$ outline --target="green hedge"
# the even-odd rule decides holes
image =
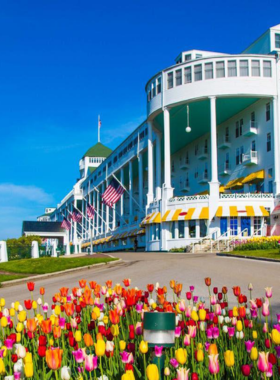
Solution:
[[[274,241],[260,242],[250,242],[248,243],[244,242],[244,243],[240,241],[235,243],[237,245],[234,247],[234,251],[241,251],[258,250],[262,250],[275,249],[280,248],[277,241],[273,240]]]

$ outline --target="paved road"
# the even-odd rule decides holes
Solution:
[[[105,267],[98,269],[84,269],[80,271],[58,277],[41,280],[36,281],[36,285],[34,297],[39,296],[39,287],[43,285],[46,289],[46,300],[50,302],[51,295],[58,291],[60,287],[65,286],[71,288],[78,285],[78,280],[84,278],[88,280],[93,280],[103,283],[108,279],[112,279],[114,283],[120,282],[125,278],[132,278],[132,286],[145,287],[147,283],[154,283],[158,281],[161,285],[167,285],[169,289],[169,281],[174,278],[179,282],[183,283],[183,295],[188,289],[189,285],[195,285],[195,295],[203,296],[207,297],[207,289],[204,283],[204,278],[208,276],[212,278],[212,284],[220,288],[225,284],[229,289],[229,300],[233,302],[234,298],[231,288],[238,284],[246,295],[248,282],[252,282],[254,287],[253,296],[259,297],[264,296],[264,287],[269,286],[273,286],[273,293],[272,304],[274,311],[280,313],[280,263],[273,263],[233,258],[218,257],[213,254],[182,254],[148,253],[142,252],[140,253],[123,252],[115,254],[115,256],[123,259],[123,264],[109,268]],[[5,288],[0,289],[0,297],[5,297],[8,306],[12,301],[18,300],[22,302],[30,296],[25,285],[18,285],[13,287]]]

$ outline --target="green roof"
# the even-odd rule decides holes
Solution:
[[[112,150],[109,148],[103,145],[103,144],[99,142],[93,146],[85,153],[83,157],[107,157],[111,154]]]
[[[88,170],[90,173],[90,174],[93,173],[96,169],[96,167],[89,167]]]

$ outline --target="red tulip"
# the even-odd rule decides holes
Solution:
[[[243,376],[248,377],[250,376],[251,369],[250,365],[242,365],[241,367],[241,371],[243,375]]]
[[[223,294],[227,294],[228,290],[226,286],[223,286],[222,288],[222,292]]]
[[[26,309],[29,310],[32,308],[32,301],[30,300],[24,300],[24,304]]]
[[[191,378],[191,380],[199,380],[198,374],[196,373],[192,373]]]
[[[190,292],[186,292],[186,296],[187,300],[191,300],[192,298],[192,293]]]
[[[269,339],[265,339],[265,345],[268,350],[271,346],[270,340]]]
[[[17,362],[18,358],[19,357],[15,354],[12,354],[11,357],[12,362],[15,363]]]
[[[35,283],[33,282],[27,282],[27,287],[29,291],[33,291],[35,286]]]
[[[46,351],[46,346],[39,346],[38,349],[38,355],[41,357],[45,357]]]
[[[154,285],[153,284],[149,284],[148,283],[147,288],[150,294],[151,293],[152,293],[154,289]]]
[[[42,335],[40,335],[39,338],[39,345],[41,346],[45,346],[47,344],[47,340],[46,336]]]
[[[234,288],[233,286],[233,292],[236,297],[237,297],[241,294],[241,290],[239,286],[235,286]]]
[[[213,293],[216,294],[218,294],[218,287],[214,287],[213,289]]]
[[[275,355],[273,353],[269,353],[268,360],[272,365],[275,365],[277,363],[277,359]]]

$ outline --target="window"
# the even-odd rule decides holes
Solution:
[[[198,145],[199,144],[196,144],[195,147],[195,157],[198,153],[198,148],[199,150]]]
[[[256,143],[254,139],[251,143],[251,149],[254,153],[256,150]]]
[[[255,235],[261,235],[261,229],[262,221],[260,216],[256,217],[254,217],[254,231]]]
[[[240,76],[244,77],[245,76],[249,76],[249,67],[248,60],[240,60]]]
[[[239,121],[236,121],[235,136],[237,139],[239,136],[240,131],[239,126]]]
[[[194,178],[198,178],[198,169],[196,169],[194,174]]]
[[[237,75],[237,68],[236,61],[228,61],[228,77],[236,77]]]
[[[167,89],[169,89],[173,88],[173,72],[171,72],[167,74]]]
[[[205,66],[205,79],[213,79],[213,63],[206,63]]]
[[[240,164],[242,164],[243,160],[244,149],[242,145],[240,148],[240,156],[239,160]]]
[[[192,81],[192,74],[191,67],[186,67],[184,71],[185,81],[185,83],[191,83]]]
[[[238,147],[236,150],[236,165],[240,165],[239,164],[240,151]]]
[[[266,77],[270,77],[272,76],[272,72],[271,61],[263,61],[263,76]]]
[[[202,80],[202,65],[195,65],[194,68],[194,79],[195,81],[199,81]]]
[[[182,85],[182,70],[180,69],[178,70],[176,70],[175,74],[176,82],[176,86]]]
[[[186,54],[184,58],[185,62],[188,61],[190,61],[192,58],[191,54]]]
[[[149,87],[147,95],[147,101],[149,102],[151,99],[151,90]]]
[[[269,169],[268,170],[268,176],[269,180],[268,185],[268,191],[269,193],[273,193],[273,180],[272,182],[273,174],[273,169],[271,168]]]
[[[232,236],[233,236],[237,235],[238,229],[238,221],[237,217],[230,217],[230,231]]]
[[[184,230],[185,224],[183,220],[179,220],[181,221],[178,221],[178,226],[179,238],[184,238],[185,236]]]
[[[270,119],[270,103],[267,103],[266,106],[266,121],[269,121]]]
[[[225,169],[228,170],[229,168],[229,152],[227,152],[225,158]]]
[[[216,78],[220,78],[225,77],[225,63],[223,62],[217,62],[216,65]]]
[[[208,141],[206,138],[204,145],[204,153],[208,153]]]
[[[271,133],[267,133],[267,152],[270,152],[271,150]]]
[[[189,232],[190,238],[195,238],[196,236],[196,221],[194,220],[189,220]]]
[[[161,78],[160,76],[157,80],[157,94],[161,93]]]
[[[202,58],[202,54],[196,54],[196,59]]]
[[[152,84],[152,97],[155,97],[156,95],[156,86],[154,81]]]
[[[114,163],[116,163],[118,159],[118,157],[116,155],[113,160]]]
[[[280,49],[280,34],[275,34],[275,48]]]
[[[170,234],[171,232],[170,236],[171,234],[171,239],[175,239],[175,222],[171,222],[171,227]]]
[[[239,136],[242,136],[243,130],[243,119],[240,119],[239,126]]]
[[[260,76],[260,61],[258,60],[252,60],[251,67],[252,76],[258,76],[256,77]]]
[[[225,142],[229,142],[230,141],[229,136],[229,127],[226,127],[225,132]]]
[[[200,237],[205,237],[207,234],[207,220],[199,220],[200,228]]]

